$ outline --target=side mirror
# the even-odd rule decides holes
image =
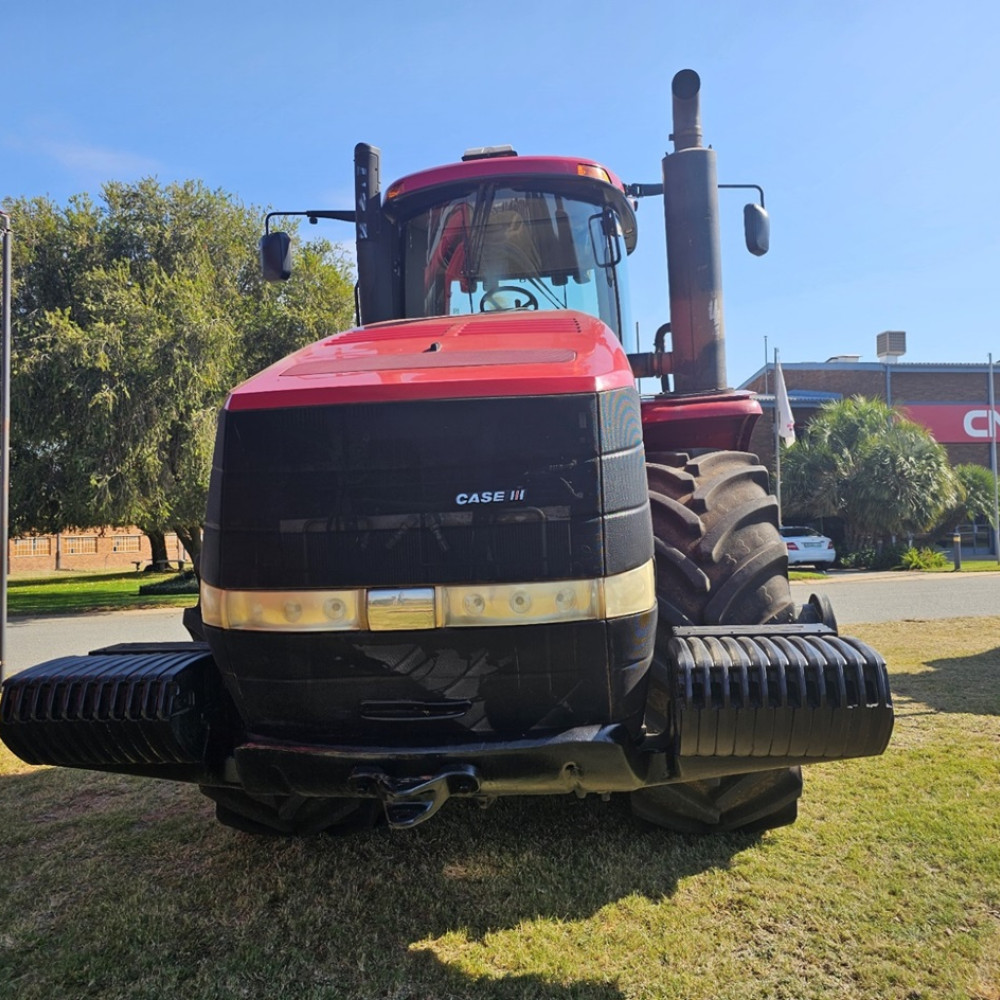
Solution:
[[[750,203],[744,206],[744,223],[746,247],[750,253],[756,256],[761,256],[767,253],[769,248],[769,216],[762,205]]]
[[[259,242],[259,250],[261,271],[263,279],[268,282],[285,281],[291,276],[292,269],[291,240],[288,233],[277,231],[268,233],[262,236]]]
[[[621,248],[621,226],[613,210],[605,207],[605,210],[590,217],[589,221],[590,237],[597,266],[604,269],[616,266],[620,263],[622,257]]]

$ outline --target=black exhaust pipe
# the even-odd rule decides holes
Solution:
[[[697,73],[688,69],[678,72],[672,80],[674,152],[665,156],[662,162],[669,285],[674,391],[683,394],[724,390],[727,386],[718,206],[716,156],[714,150],[703,147],[699,103],[700,79]]]

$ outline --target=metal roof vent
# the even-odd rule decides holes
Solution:
[[[877,355],[880,361],[887,362],[906,354],[906,331],[885,331],[877,334]]]

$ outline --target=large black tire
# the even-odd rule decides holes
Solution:
[[[314,798],[295,795],[253,795],[241,789],[222,787],[202,786],[201,791],[216,803],[216,817],[221,824],[247,833],[277,836],[307,836],[319,834],[346,834],[372,827],[382,815],[381,804],[375,799],[331,798]]]
[[[655,540],[659,620],[662,626],[732,624],[752,625],[793,620],[794,610],[787,579],[787,548],[779,533],[776,498],[768,494],[768,473],[755,456],[740,452],[714,451],[693,458],[685,453],[654,454],[647,457],[647,477]]]
[[[698,834],[736,832],[760,832],[793,823],[797,815],[797,805],[802,789],[801,768],[795,767],[730,776],[715,780],[672,784],[641,790],[632,794],[632,811],[638,818],[676,832]]]
[[[658,636],[651,670],[647,714],[647,733],[669,732],[671,686],[665,644],[674,625],[753,625],[794,621],[795,612],[787,579],[787,550],[779,532],[776,500],[767,493],[768,474],[753,455],[727,450],[694,455],[686,453],[648,454],[647,475],[655,541]],[[786,768],[712,780],[673,784],[638,790],[631,795],[633,813],[646,821],[682,833],[703,833],[765,830],[794,822],[802,784],[799,768]]]

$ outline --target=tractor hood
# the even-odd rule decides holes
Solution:
[[[633,386],[633,376],[626,354],[611,330],[597,318],[573,310],[554,312],[514,311],[503,313],[390,322],[353,329],[307,347],[282,360],[236,388],[229,397],[226,409],[239,410],[424,399],[550,395],[597,392]]]

